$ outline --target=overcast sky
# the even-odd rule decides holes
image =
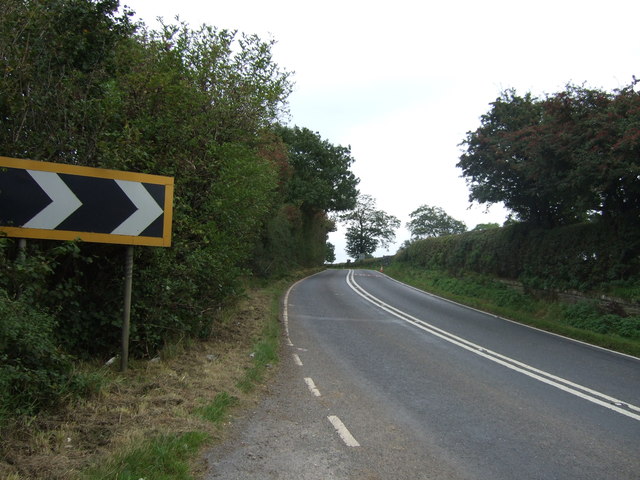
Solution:
[[[456,167],[466,133],[478,129],[480,118],[504,89],[515,88],[521,95],[529,91],[538,96],[563,90],[567,82],[610,91],[630,84],[633,75],[640,77],[640,0],[612,0],[606,1],[564,0],[525,2],[516,0],[398,1],[326,0],[314,3],[297,0],[200,1],[120,0],[152,27],[159,16],[171,21],[177,15],[195,28],[204,23],[276,40],[273,60],[284,69],[294,72],[295,89],[290,98],[290,124],[311,129],[335,145],[351,146],[354,173],[361,179],[359,190],[376,198],[378,208],[398,217],[403,225],[388,253],[393,253],[410,236],[404,226],[413,210],[424,204],[440,207],[471,229],[479,223],[503,222],[507,214],[501,207],[469,206],[467,185]],[[343,227],[330,235],[339,262],[345,260]]]

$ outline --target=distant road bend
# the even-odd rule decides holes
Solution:
[[[601,349],[518,324],[459,305],[406,286],[378,272],[359,270],[327,270],[295,284],[285,297],[284,318],[297,385],[308,392],[307,405],[318,405],[317,416],[324,415],[327,433],[340,448],[344,478],[531,479],[640,479],[640,359]]]

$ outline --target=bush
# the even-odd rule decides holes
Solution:
[[[624,317],[613,314],[606,314],[600,311],[595,303],[589,302],[581,302],[576,304],[564,306],[562,310],[563,320],[568,324],[574,327],[603,334],[613,334],[629,338],[640,338],[640,317],[636,316]]]
[[[465,272],[472,272],[520,281],[530,288],[555,290],[574,289],[585,291],[616,282],[631,282],[640,275],[640,237],[637,230],[616,228],[603,222],[593,222],[550,229],[533,228],[522,223],[498,229],[468,232],[460,235],[432,238],[415,241],[400,253],[397,258],[428,269],[446,270],[455,275]]]
[[[9,415],[31,415],[43,408],[57,404],[65,396],[83,391],[88,384],[82,378],[73,374],[70,358],[59,350],[53,339],[54,319],[49,315],[37,311],[22,302],[9,299],[5,291],[0,289],[0,376],[0,424],[4,423]]]

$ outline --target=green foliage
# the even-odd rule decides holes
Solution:
[[[502,202],[523,221],[545,227],[581,222],[596,214],[613,223],[635,224],[640,213],[640,189],[638,179],[640,172],[640,97],[633,84],[612,94],[570,85],[562,92],[539,99],[528,94],[519,97],[514,90],[505,91],[493,104],[490,111],[482,117],[481,125],[475,132],[469,132],[463,144],[466,149],[458,164],[471,189],[470,200],[488,204]]]
[[[255,271],[260,274],[281,274],[294,266],[307,268],[322,265],[330,256],[327,244],[328,233],[335,230],[335,224],[328,216],[328,212],[342,211],[353,206],[357,195],[356,187],[358,180],[349,169],[353,159],[348,148],[333,145],[308,129],[296,127],[292,128],[280,126],[275,129],[276,138],[271,138],[260,150],[262,155],[273,163],[279,171],[279,201],[263,231],[262,241],[255,252]]]
[[[289,149],[289,161],[293,170],[293,174],[287,185],[286,198],[284,202],[299,206],[304,212],[315,212],[319,211],[336,212],[348,210],[354,208],[358,192],[356,188],[359,181],[349,169],[354,160],[351,156],[350,148],[330,144],[327,140],[323,140],[318,133],[313,132],[306,128],[293,127],[295,128],[280,127],[277,131]]]
[[[354,209],[341,215],[340,219],[347,224],[346,240],[347,242],[346,251],[352,258],[357,259],[362,256],[371,255],[379,247],[386,247],[395,237],[395,229],[399,228],[400,222],[396,217],[376,208],[375,199],[369,195],[363,195],[359,197]]]
[[[84,379],[74,374],[70,357],[66,355],[58,348],[53,333],[55,322],[51,316],[36,310],[23,302],[9,299],[4,290],[0,290],[0,376],[0,425],[13,415],[30,415],[38,412],[41,408],[53,406],[59,403],[63,397],[83,393],[85,389],[90,387],[89,379]]]
[[[0,21],[1,81],[0,150],[6,155],[175,176],[173,246],[169,249],[136,249],[134,271],[132,354],[152,354],[170,337],[208,334],[212,329],[213,312],[241,288],[237,277],[244,272],[263,225],[274,208],[279,171],[276,164],[261,155],[265,129],[276,123],[290,89],[289,76],[270,59],[273,42],[263,42],[257,37],[204,26],[195,31],[184,25],[165,25],[157,32],[130,25],[127,15],[117,16],[117,1],[58,0],[54,2],[10,2]],[[59,252],[58,243],[30,241],[24,263],[6,262],[7,273],[5,283],[13,295],[22,294],[34,305],[56,315],[65,348],[78,354],[110,356],[117,347],[121,314],[122,247],[79,244],[74,251]],[[15,258],[15,247],[5,253]]]
[[[411,233],[412,238],[416,239],[421,238],[436,237],[464,233],[467,229],[464,223],[449,216],[442,208],[423,205],[410,214],[411,220],[407,223],[407,227]]]
[[[89,1],[83,0],[65,0],[39,1],[5,0],[0,17],[0,148],[4,155],[72,163],[86,163],[86,156],[94,157],[103,124],[100,102],[104,84],[115,68],[114,53],[122,39],[129,35],[133,29],[126,14],[117,15],[118,0]]]
[[[624,337],[640,339],[640,317],[636,316],[631,316],[623,317],[619,315],[608,313],[604,313],[595,303],[583,301],[576,304],[563,306],[562,311],[563,320],[568,324],[575,327],[592,331],[603,334],[614,334]]]
[[[159,436],[142,442],[140,446],[131,451],[116,457],[104,463],[85,472],[81,477],[85,480],[137,480],[144,478],[159,480],[192,480],[189,462],[198,454],[199,450],[208,439],[208,434],[201,432],[188,432],[181,434],[172,434]]]
[[[533,228],[520,224],[502,228],[468,232],[461,235],[426,239],[413,242],[398,253],[398,258],[427,268],[444,269],[454,273],[465,272],[475,272],[523,282],[528,288],[554,290],[575,289],[584,291],[622,280],[637,278],[640,273],[640,263],[637,256],[640,251],[640,239],[637,231],[628,229],[614,230],[602,223],[587,223],[567,226],[550,230]]]
[[[335,246],[327,241],[326,247],[325,262],[327,263],[331,263],[335,262],[336,258],[335,251]]]

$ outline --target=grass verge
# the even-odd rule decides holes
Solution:
[[[616,326],[612,315],[601,315],[596,319],[596,309],[587,303],[579,304],[573,306],[535,298],[494,279],[474,274],[459,277],[455,277],[445,272],[422,269],[403,263],[396,262],[384,268],[384,272],[391,277],[415,287],[468,306],[538,328],[592,344],[640,357],[640,339],[635,332],[640,332],[640,324],[636,325],[638,319],[620,319],[620,327],[614,331],[629,331],[631,336],[625,337],[611,332]],[[636,322],[631,328],[623,329],[632,322]]]
[[[150,479],[159,480],[192,480],[190,462],[191,458],[196,455],[209,438],[205,432],[187,432],[182,434],[164,434],[143,442],[141,446],[117,455],[112,456],[106,463],[99,466],[90,468],[82,474],[82,480],[102,480],[107,479],[130,480]]]
[[[225,427],[233,416],[258,402],[263,386],[277,363],[281,334],[279,318],[280,306],[279,299],[291,283],[312,272],[303,272],[295,276],[275,282],[247,287],[246,297],[221,314],[212,337],[206,341],[190,340],[167,346],[156,359],[149,361],[132,361],[125,375],[116,371],[117,367],[96,365],[86,370],[100,376],[102,387],[99,393],[88,399],[73,402],[54,412],[14,419],[0,431],[0,478],[8,480],[58,480],[189,479],[201,477],[206,468],[201,450],[224,439]]]

